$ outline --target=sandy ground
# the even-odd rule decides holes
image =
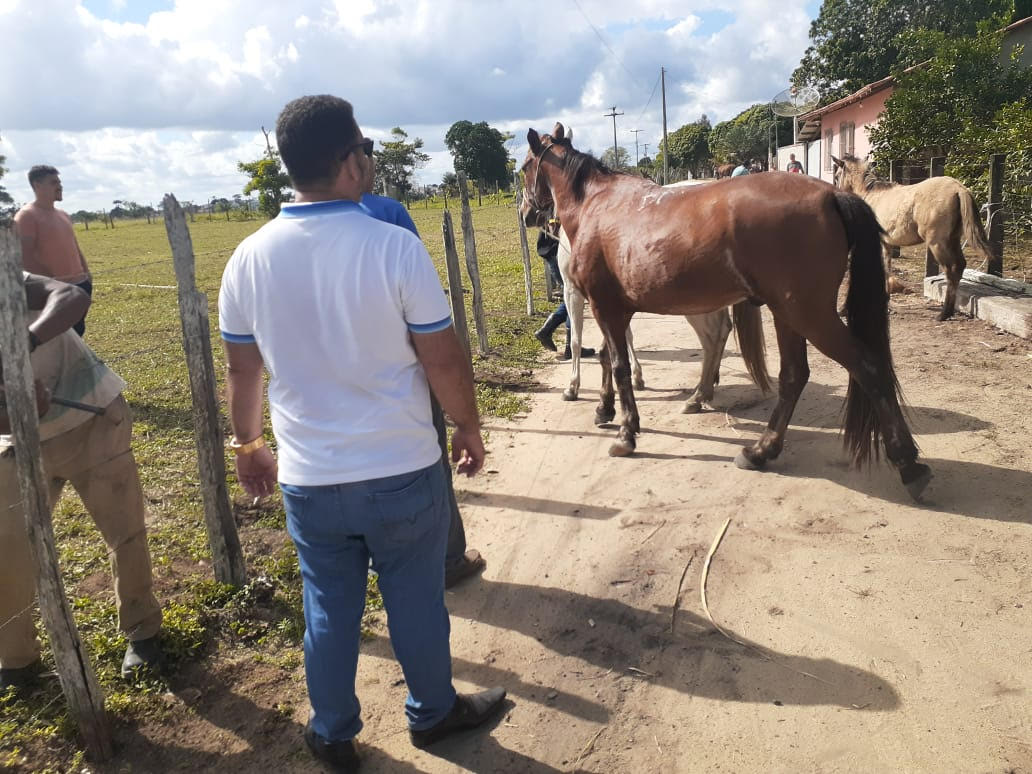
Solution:
[[[485,575],[449,593],[455,678],[461,691],[502,684],[510,693],[508,710],[485,732],[465,734],[424,753],[409,746],[402,711],[405,690],[384,629],[364,646],[358,682],[366,726],[360,738],[367,772],[478,772],[1032,772],[1032,347],[969,319],[940,324],[921,298],[894,296],[893,339],[897,366],[923,456],[936,473],[924,505],[915,505],[884,463],[865,473],[850,470],[837,433],[846,373],[811,349],[812,378],[800,401],[783,455],[764,473],[741,471],[731,463],[740,446],[756,438],[774,403],[749,383],[732,339],[712,412],[679,414],[684,387],[694,385],[701,355],[683,319],[643,315],[633,323],[648,386],[639,396],[643,431],[636,456],[617,460],[606,454],[615,429],[592,426],[600,366],[587,363],[580,402],[562,402],[568,367],[546,368],[527,417],[491,426],[486,473],[458,484],[470,542],[489,560]],[[307,713],[302,669],[289,672],[222,653],[182,678],[189,710],[134,730],[112,771],[318,771],[299,738]],[[702,612],[699,587],[706,554],[727,517],[732,521],[709,569],[708,602],[716,622],[745,646],[720,634]],[[674,630],[671,612],[679,579],[690,561]],[[590,322],[586,342],[599,341]]]

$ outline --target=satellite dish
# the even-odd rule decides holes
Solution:
[[[801,115],[814,109],[818,104],[820,97],[819,92],[812,86],[793,87],[793,86],[778,93],[771,101],[770,105],[773,113],[780,116],[793,117]]]

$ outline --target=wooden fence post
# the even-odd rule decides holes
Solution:
[[[223,437],[216,397],[216,382],[211,347],[207,297],[195,287],[195,262],[191,239],[182,209],[173,195],[167,193],[163,200],[165,225],[172,252],[178,287],[178,297],[183,333],[183,345],[186,356],[192,395],[195,438],[198,448],[198,464],[207,533],[212,554],[215,577],[219,582],[239,587],[246,583],[246,569],[227,487]]]
[[[926,247],[926,256],[925,277],[937,276],[939,272],[939,266],[931,250]],[[946,157],[932,157],[930,160],[930,177],[936,177],[944,175]]]
[[[464,253],[473,293],[472,299],[474,318],[478,339],[478,350],[481,356],[488,356],[488,335],[481,286],[475,237],[465,175],[461,171],[458,175],[462,208],[462,227],[464,239]]]
[[[48,633],[64,695],[91,758],[99,762],[111,758],[114,752],[110,728],[104,708],[104,698],[91,663],[77,631],[60,574],[52,524],[47,481],[40,457],[40,439],[32,372],[29,360],[25,292],[21,272],[20,242],[10,228],[0,228],[0,349],[4,354],[3,384],[14,443],[15,459],[27,530],[37,569],[37,587],[41,616]]]
[[[471,349],[468,326],[464,303],[464,294],[455,243],[452,219],[450,211],[445,210],[443,214],[442,228],[449,287],[449,294],[452,308],[453,324],[467,357],[471,360]]]
[[[992,256],[988,266],[988,273],[1003,277],[1003,247],[1005,212],[1003,208],[1003,185],[1005,174],[1005,168],[1006,154],[993,154],[991,158],[990,177],[989,182],[988,235]]]
[[[531,262],[526,226],[519,208],[519,195],[517,191],[517,202],[516,211],[524,269],[524,274],[526,297],[526,303],[527,315],[533,315],[535,311],[533,296]]]

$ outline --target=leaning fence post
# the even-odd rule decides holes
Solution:
[[[1003,277],[1003,246],[1005,213],[1002,200],[1005,169],[1006,154],[992,154],[991,160],[989,184],[988,235],[992,257],[988,265],[988,273]]]
[[[462,208],[462,226],[464,241],[464,250],[467,268],[470,278],[473,294],[472,298],[474,318],[478,339],[478,350],[481,356],[488,356],[488,339],[486,317],[484,309],[475,238],[466,180],[464,173],[458,173]]]
[[[930,177],[934,177],[943,176],[945,172],[945,157],[938,156],[930,158]],[[925,277],[930,277],[938,275],[939,271],[938,263],[930,249],[926,247],[926,256]]]
[[[241,587],[246,582],[246,569],[227,487],[223,438],[216,396],[216,382],[211,347],[207,296],[196,289],[194,256],[190,234],[180,205],[172,194],[166,194],[163,200],[164,216],[167,234],[172,249],[183,333],[183,345],[186,356],[192,395],[195,438],[198,449],[198,463],[205,518],[216,581]]]
[[[469,339],[469,333],[464,304],[464,294],[455,243],[452,219],[450,211],[445,210],[443,214],[442,228],[446,259],[446,263],[453,320],[455,329],[468,359],[471,359],[471,347]]]
[[[516,211],[522,255],[523,259],[527,315],[533,315],[535,311],[533,297],[531,263],[526,226],[520,211],[519,202],[519,197],[517,192],[517,202]]]
[[[32,372],[29,359],[25,293],[21,272],[20,241],[9,228],[0,228],[0,349],[4,354],[3,384],[14,443],[15,459],[27,530],[37,569],[37,587],[41,616],[48,633],[64,695],[91,758],[101,761],[111,758],[114,750],[102,693],[92,666],[78,633],[65,592],[59,569],[48,496],[48,484],[41,462],[39,429]]]

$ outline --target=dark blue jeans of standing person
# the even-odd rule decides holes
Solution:
[[[543,258],[547,270],[550,274],[554,283],[562,293],[564,286],[561,274],[559,270],[556,255]],[[555,315],[558,325],[568,321],[568,314],[565,302],[565,297],[553,313]]]
[[[444,472],[439,461],[429,467],[405,474],[353,483],[324,486],[296,486],[281,484],[287,516],[287,527],[297,549],[302,577],[306,629],[304,640],[306,676],[312,712],[311,728],[330,742],[352,739],[361,730],[360,705],[354,689],[370,557],[379,578],[379,588],[386,608],[391,642],[410,691],[404,706],[410,729],[423,730],[438,724],[453,707],[456,696],[452,683],[449,616],[444,603],[444,559],[449,523]]]
[[[77,287],[81,288],[83,290],[91,297],[93,288],[92,279],[88,279],[79,283],[75,283]],[[78,323],[73,326],[73,330],[81,337],[84,337],[85,327],[85,315]]]

